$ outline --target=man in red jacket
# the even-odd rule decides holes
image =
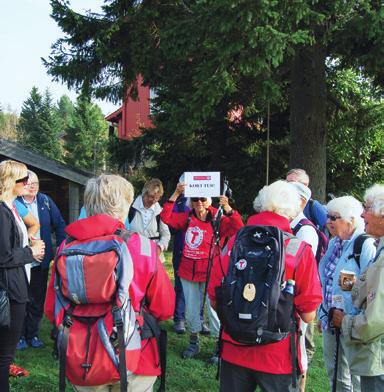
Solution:
[[[262,391],[275,392],[290,392],[294,390],[292,386],[292,366],[289,336],[278,342],[264,345],[246,346],[237,343],[226,333],[224,328],[222,336],[223,344],[221,357],[222,363],[220,382],[220,392],[237,392],[254,391],[259,385]],[[297,315],[306,322],[313,320],[318,306],[321,302],[321,291],[316,263],[310,246],[294,237],[285,241],[286,253],[285,261],[286,275],[286,280],[293,278],[294,268],[297,263],[295,277],[296,281],[294,303]],[[290,222],[299,212],[299,195],[293,186],[284,181],[278,181],[262,189],[255,200],[254,205],[261,213],[251,216],[246,225],[255,225],[274,226],[285,232],[291,233]],[[215,306],[215,288],[221,284],[223,276],[223,271],[227,274],[230,257],[230,253],[235,238],[232,238],[221,260],[216,260],[213,268],[208,292],[212,305]],[[300,371],[300,351],[298,357]]]
[[[172,285],[166,272],[157,255],[156,243],[134,232],[127,241],[128,250],[132,258],[134,271],[133,279],[129,287],[129,296],[139,324],[143,324],[142,318],[139,314],[143,303],[145,304],[146,311],[158,321],[172,317],[175,303],[175,295]],[[66,229],[67,234],[75,240],[84,240],[113,234],[119,229],[124,229],[124,221],[133,199],[133,188],[131,184],[120,176],[112,175],[102,175],[97,178],[89,180],[84,194],[85,206],[88,218],[79,220],[69,225]],[[152,391],[156,378],[161,372],[158,349],[155,338],[142,340],[140,360],[134,374],[128,376],[128,392],[141,391]],[[48,289],[45,310],[46,315],[50,321],[55,322],[54,268]],[[76,391],[109,391],[111,387],[120,390],[118,380],[111,380],[109,384],[94,386],[83,386],[73,385]]]

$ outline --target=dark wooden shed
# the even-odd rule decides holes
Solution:
[[[2,139],[0,139],[0,161],[7,159],[15,160],[26,164],[28,168],[36,173],[39,178],[40,186],[40,191],[49,195],[55,202],[59,208],[66,222],[70,223],[77,219],[83,200],[83,195],[84,187],[87,181],[93,174],[73,168],[56,161],[43,156],[17,143]]]

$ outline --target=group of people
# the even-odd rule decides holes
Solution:
[[[218,289],[228,273],[236,233],[244,226],[241,215],[233,209],[226,195],[219,196],[218,208],[213,207],[211,197],[184,197],[186,184],[181,180],[162,208],[159,203],[164,191],[161,181],[155,178],[146,183],[140,195],[135,199],[132,185],[122,177],[115,175],[103,175],[89,180],[85,189],[84,207],[78,221],[72,223],[65,228],[66,237],[73,241],[85,242],[103,236],[113,236],[128,229],[129,235],[122,235],[132,260],[133,276],[129,288],[129,296],[142,334],[145,329],[142,317],[143,309],[158,321],[174,317],[174,331],[180,334],[189,331],[189,345],[180,353],[185,360],[198,356],[200,350],[199,333],[210,333],[218,342],[209,362],[221,364],[220,391],[254,391],[258,386],[264,391],[295,391],[296,377],[301,391],[305,391],[305,375],[315,349],[313,337],[316,325],[322,334],[324,359],[331,386],[338,391],[384,391],[384,369],[381,359],[383,352],[384,320],[380,309],[384,296],[380,283],[384,260],[384,185],[375,185],[366,191],[363,204],[350,195],[334,198],[325,206],[311,198],[308,175],[301,168],[288,171],[285,180],[279,180],[261,189],[253,203],[256,213],[247,219],[246,226],[273,226],[287,234],[284,240],[285,280],[294,282],[295,331],[292,335],[297,345],[297,364],[292,361],[291,341],[289,336],[274,343],[247,345],[237,342],[220,323],[217,311]],[[11,314],[11,328],[0,327],[0,390],[9,391],[8,372],[16,347],[39,347],[38,328],[46,291],[49,264],[53,257],[50,239],[51,226],[55,227],[58,246],[64,239],[64,223],[53,201],[37,192],[38,178],[22,164],[12,161],[0,162],[0,218],[2,226],[0,249],[0,288],[9,294]],[[157,336],[149,336],[141,340],[140,357],[133,370],[128,367],[128,391],[152,391],[156,379],[161,373]],[[45,302],[45,314],[54,324],[57,319],[57,269],[53,268]],[[172,233],[175,237],[172,262],[176,273],[174,289],[162,263]],[[102,391],[119,390],[119,379],[114,379],[102,386],[89,386],[71,379],[75,391]],[[248,292],[244,291],[244,298],[254,298],[257,294],[251,284]],[[206,302],[210,328],[205,325],[203,306]],[[49,238],[42,228],[49,214]],[[27,208],[27,213],[18,213],[18,203]],[[338,364],[333,361],[338,350]],[[31,220],[31,215],[38,218],[37,223]],[[33,198],[27,196],[35,191]]]

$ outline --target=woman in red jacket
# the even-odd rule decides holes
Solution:
[[[178,274],[181,280],[186,304],[186,317],[190,334],[190,344],[182,354],[183,359],[192,358],[200,352],[198,335],[202,326],[200,318],[200,291],[204,289],[207,276],[208,261],[213,245],[214,230],[213,222],[218,209],[211,206],[211,199],[206,197],[190,198],[191,212],[173,212],[173,205],[177,198],[184,193],[186,183],[178,183],[174,193],[164,205],[160,216],[164,223],[176,230],[185,231],[185,239]],[[220,204],[224,210],[220,223],[219,231],[221,242],[227,237],[234,235],[244,225],[238,212],[233,210],[229,204],[227,196],[220,196]],[[219,334],[219,321],[215,312],[207,301],[211,335],[217,338]],[[216,364],[218,360],[216,352],[209,361]]]

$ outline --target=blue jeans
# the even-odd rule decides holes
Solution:
[[[186,311],[186,315],[188,327],[189,332],[194,333],[199,333],[201,330],[201,319],[200,317],[202,301],[201,300],[201,291],[204,291],[205,282],[197,282],[181,279],[182,284],[185,297]],[[208,313],[211,335],[212,336],[217,338],[219,336],[220,324],[218,317],[216,313],[211,306],[208,297],[206,301]]]
[[[174,237],[174,241],[172,261],[174,272],[174,286],[176,297],[175,307],[174,314],[173,318],[174,322],[183,321],[185,320],[185,301],[183,289],[180,279],[178,275],[178,271],[181,259],[182,250],[184,245],[184,241],[185,233],[179,230]],[[200,317],[201,321],[205,320],[204,319],[204,311],[201,306]],[[203,292],[200,292],[201,302],[202,303]]]
[[[347,359],[345,353],[345,344],[342,334],[340,337],[337,379],[337,392],[360,392],[360,377],[355,375],[351,376]],[[335,361],[336,335],[327,330],[322,332],[323,338],[323,351],[324,361],[330,382],[330,386],[332,391],[332,383],[335,365]]]

